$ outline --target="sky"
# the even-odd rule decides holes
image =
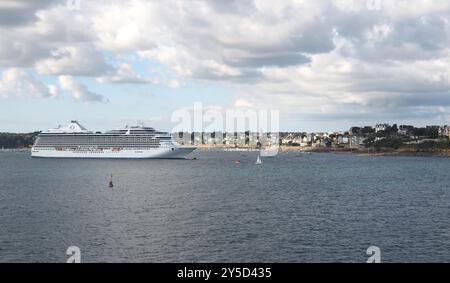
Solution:
[[[0,131],[25,132],[48,129],[76,119],[91,130],[105,130],[139,122],[163,130],[172,131],[177,123],[173,113],[192,110],[195,103],[201,103],[203,108],[224,112],[228,110],[274,110],[279,112],[279,129],[285,131],[331,131],[384,122],[422,126],[450,124],[450,2],[438,0],[314,0],[228,0],[191,1],[181,0],[147,1],[85,0],[46,0],[40,1],[0,0]]]

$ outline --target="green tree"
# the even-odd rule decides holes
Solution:
[[[376,136],[373,134],[369,135],[364,141],[364,144],[366,148],[368,148],[372,146],[373,146],[374,142],[375,142]]]

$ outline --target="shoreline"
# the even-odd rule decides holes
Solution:
[[[364,156],[407,156],[440,157],[450,157],[450,149],[411,149],[407,148],[395,149],[383,149],[379,150],[367,149],[357,149],[335,148],[321,148],[307,147],[285,146],[280,146],[279,149],[280,152],[287,152],[292,151],[299,152],[322,153],[347,154],[352,154]],[[218,145],[214,146],[204,145],[198,145],[197,148],[200,149],[212,150],[237,151],[257,151],[256,147],[248,146],[238,146],[240,147]]]
[[[335,148],[321,148],[307,147],[285,146],[281,146],[277,149],[281,152],[288,152],[292,151],[296,152],[319,153],[348,154],[353,154],[363,156],[411,156],[434,157],[450,157],[450,149],[411,149],[407,148],[395,149],[383,149],[379,150]],[[258,148],[251,146],[240,146],[238,147],[222,145],[211,146],[207,145],[196,145],[197,149],[204,150],[220,150],[232,152],[242,152],[244,151],[257,152]],[[0,147],[0,153],[5,152],[27,152],[31,150],[30,148],[15,148],[1,149]],[[187,147],[186,145],[181,147]]]

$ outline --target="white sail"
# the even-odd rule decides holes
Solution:
[[[254,163],[258,165],[262,164],[262,162],[259,154],[258,153],[257,161]]]

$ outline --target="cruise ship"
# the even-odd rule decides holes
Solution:
[[[165,132],[159,132],[150,127],[145,127],[141,125],[129,127],[127,126],[121,129],[108,131],[104,133],[89,131],[77,121],[73,121],[66,127],[57,126],[57,128],[46,131],[39,134],[32,148],[31,157],[66,158],[133,158],[150,159],[154,158],[167,159],[184,159],[190,153],[196,149],[195,147],[182,147],[172,139],[171,135]]]

